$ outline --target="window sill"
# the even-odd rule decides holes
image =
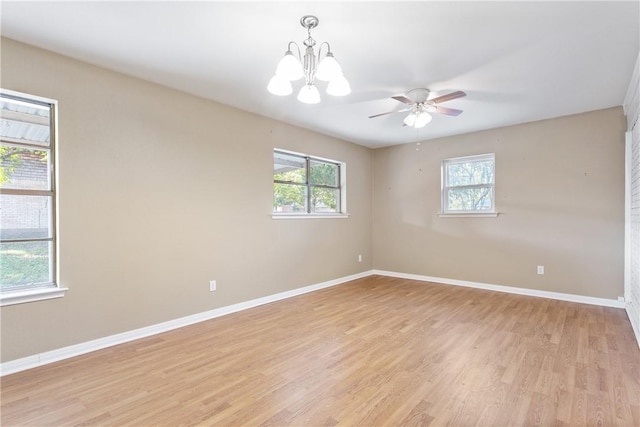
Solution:
[[[272,219],[279,219],[277,220],[284,219],[325,219],[348,218],[350,214],[342,213],[344,214],[339,214],[334,214],[272,214]]]
[[[476,212],[474,213],[440,213],[439,212],[438,217],[445,218],[468,217],[472,218],[491,217],[498,217],[499,213],[498,212],[484,213],[480,213]]]
[[[12,305],[29,302],[58,298],[64,297],[68,288],[50,287],[52,288],[43,288],[27,290],[11,291],[3,293],[0,293],[0,306]]]

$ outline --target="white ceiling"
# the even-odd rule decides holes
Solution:
[[[419,2],[153,2],[18,2],[1,0],[1,35],[249,111],[370,147],[387,146],[549,118],[621,105],[639,52],[640,1],[488,2],[431,1]],[[351,95],[339,99],[324,93],[326,82],[317,82],[324,100],[318,105],[303,105],[294,98],[301,83],[294,81],[294,95],[279,97],[267,93],[266,86],[291,39],[301,45],[307,34],[298,21],[306,14],[316,15],[321,23],[311,34],[318,43],[328,41],[353,89]],[[421,130],[401,126],[406,112],[370,119],[370,115],[403,108],[403,104],[389,98],[417,87],[428,87],[436,95],[462,89],[468,96],[441,105],[464,110],[459,117],[435,115],[431,123]]]

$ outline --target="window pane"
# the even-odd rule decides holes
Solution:
[[[306,159],[298,156],[290,155],[278,152],[274,152],[274,180],[302,183],[306,183]]]
[[[51,238],[51,204],[52,198],[48,196],[11,195],[3,194],[0,197],[0,222],[1,226],[0,233],[0,239]]]
[[[312,187],[311,190],[311,198],[312,212],[317,213],[324,213],[339,212],[340,208],[339,204],[340,198],[340,192],[336,189]]]
[[[23,147],[10,146],[3,144],[0,147],[0,188],[38,190],[50,191],[49,170],[49,150],[40,150]]]
[[[55,101],[0,89],[0,187],[4,194],[0,194],[0,277],[0,291],[55,286],[55,233],[54,229],[55,207],[55,183],[52,178],[55,142]],[[31,239],[42,239],[42,241],[27,241]]]
[[[0,243],[0,289],[4,290],[27,285],[34,283],[48,283],[53,282],[51,275],[50,264],[52,246],[52,242],[31,242],[23,243]]]
[[[338,165],[334,164],[327,163],[315,161],[310,161],[310,184],[321,185],[325,185],[329,186],[338,187],[339,174],[338,169],[339,171]]]
[[[478,185],[476,184],[489,184],[494,182],[494,160],[480,160],[478,161],[473,161],[457,163],[450,163],[446,166],[447,171],[448,186]]]
[[[3,96],[0,100],[0,137],[7,141],[33,144],[48,147],[50,144],[51,133],[50,128],[50,106],[44,106],[38,103],[12,99]]]
[[[306,212],[306,201],[307,197],[306,190],[307,186],[301,185],[274,183],[274,212],[281,212],[302,213]]]
[[[488,210],[492,210],[492,204],[493,192],[492,187],[484,187],[480,188],[470,188],[460,189],[452,188],[448,190],[447,211],[467,211]]]

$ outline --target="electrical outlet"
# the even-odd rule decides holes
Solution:
[[[537,268],[537,274],[540,275],[544,275],[544,266],[538,265]]]
[[[360,253],[358,256],[358,262],[362,262],[362,256]]]
[[[209,285],[210,291],[216,291],[217,287],[216,280],[211,280],[210,283],[210,287]]]

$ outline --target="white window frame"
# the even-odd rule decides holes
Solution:
[[[272,219],[312,219],[321,218],[325,219],[334,218],[349,218],[348,212],[347,214],[346,163],[341,161],[320,157],[279,148],[274,148],[272,152],[272,160],[273,154],[278,153],[295,156],[305,159],[308,169],[311,161],[317,161],[334,164],[338,166],[339,182],[339,188],[340,196],[339,205],[340,209],[339,212],[326,213],[310,212],[298,212],[294,213],[288,212],[272,212]],[[307,186],[307,192],[314,186],[308,183],[302,184]]]
[[[442,160],[441,165],[441,210],[439,214],[440,217],[495,217],[498,215],[495,204],[496,197],[495,188],[495,153],[489,153],[485,154],[451,158]],[[474,162],[486,161],[491,160],[494,165],[494,169],[493,182],[489,184],[477,184],[453,186],[449,185],[447,171],[449,166],[454,164]],[[490,188],[492,195],[491,200],[492,204],[490,209],[478,210],[467,210],[463,211],[457,210],[448,210],[448,200],[450,189],[464,189],[466,188]]]
[[[58,213],[58,130],[57,126],[58,104],[56,100],[0,88],[0,97],[32,103],[48,105],[50,109],[50,144],[49,148],[50,158],[50,189],[46,191],[40,191],[0,189],[0,194],[10,194],[27,195],[33,193],[41,193],[51,198],[51,237],[44,240],[51,242],[52,250],[50,257],[50,274],[52,281],[50,282],[3,291],[0,288],[0,305],[2,306],[63,297],[68,289],[60,287],[59,275]],[[31,147],[28,144],[2,139],[2,142],[20,146]],[[32,148],[44,148],[38,146]]]

